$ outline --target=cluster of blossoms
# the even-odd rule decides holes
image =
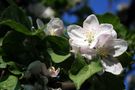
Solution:
[[[117,34],[113,28],[114,27],[110,24],[99,24],[99,23],[96,16],[95,15],[91,15],[86,18],[86,19],[83,23],[83,28],[79,26],[75,25],[72,25],[68,26],[67,31],[70,38],[70,44],[72,47],[72,52],[77,53],[81,53],[81,55],[85,57],[89,60],[92,60],[93,57],[98,56],[101,58],[101,62],[104,69],[104,71],[110,72],[111,73],[117,75],[121,73],[123,69],[122,66],[115,57],[116,57],[124,53],[127,49],[127,42],[121,39],[117,39]]]
[[[101,65],[102,63],[103,69],[104,71],[109,72],[116,75],[120,74],[123,70],[122,66],[115,57],[116,57],[122,54],[126,51],[128,46],[126,41],[121,39],[117,39],[117,34],[115,30],[114,30],[112,25],[110,24],[104,23],[106,24],[99,24],[99,22],[96,16],[92,14],[93,15],[88,16],[84,22],[83,23],[83,27],[81,27],[77,25],[71,25],[67,27],[67,32],[69,36],[69,42],[72,48],[71,52],[75,54],[79,53],[89,61],[96,57],[100,57]],[[62,34],[64,30],[64,26],[62,21],[61,20],[57,18],[54,18],[50,20],[50,21],[47,25],[47,27],[46,34],[51,35],[56,35],[58,36]]]
[[[59,36],[63,34],[64,32],[64,25],[62,21],[63,20],[61,20],[58,18],[52,18],[47,25],[46,29],[44,31],[46,35],[52,35]],[[60,68],[56,69],[54,68],[56,67],[51,66],[51,68],[50,66],[48,70],[51,77],[57,77],[60,71]],[[44,23],[39,19],[36,20],[37,24],[37,25],[39,29],[43,29],[44,27]]]

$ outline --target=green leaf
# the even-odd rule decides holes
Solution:
[[[11,62],[4,62],[2,58],[2,56],[0,56],[0,68],[6,68],[8,64],[8,67],[9,65],[8,69],[10,72],[16,75],[19,75],[23,73],[19,71],[19,69],[14,62],[10,61]]]
[[[3,51],[1,47],[2,46],[3,38],[0,38],[0,55],[4,54],[3,53]]]
[[[10,31],[5,35],[2,45],[2,49],[5,55],[4,56],[6,59],[7,60],[13,61],[18,63],[19,64],[28,66],[27,65],[31,62],[37,60],[43,60],[44,58],[48,58],[43,56],[43,58],[39,57],[44,54],[41,52],[45,52],[45,48],[44,46],[46,45],[43,45],[41,39],[35,36],[27,36],[22,34],[15,31]],[[47,54],[46,55],[47,57]]]
[[[2,46],[3,38],[0,38],[0,46]]]
[[[45,39],[49,42],[52,48],[55,53],[61,55],[65,55],[69,54],[69,50],[70,48],[68,39],[64,38],[65,37],[53,36],[47,36]]]
[[[120,37],[125,38],[127,33],[127,29],[121,24],[119,18],[116,16],[110,13],[107,13],[103,15],[97,15],[98,19],[99,19],[100,23],[107,23],[112,24],[114,28]]]
[[[22,71],[21,73],[18,67],[17,67],[15,63],[11,61],[9,62],[4,62],[2,58],[2,56],[0,56],[0,68],[6,68],[7,66],[8,65],[9,65],[8,70],[12,73],[16,75],[18,75],[22,74]]]
[[[75,60],[74,61],[71,67],[70,72],[75,75],[76,74],[81,70],[79,69],[81,69],[86,65],[87,65],[86,61],[84,59],[81,55],[82,54],[78,53]]]
[[[15,90],[16,88],[16,86],[18,82],[18,80],[15,76],[11,75],[4,81],[0,82],[0,89],[3,90]]]
[[[27,61],[26,56],[24,56],[25,52],[24,54],[25,50],[23,43],[23,42],[25,38],[23,35],[17,32],[11,31],[10,31],[5,35],[2,45],[2,49],[5,54],[6,54],[6,58],[10,60],[11,62],[12,60],[20,64],[20,62],[23,63],[25,62],[25,65],[26,63],[25,59],[26,59]],[[26,58],[24,59],[22,61],[23,56]]]
[[[18,32],[22,33],[26,35],[35,35],[41,38],[44,37],[44,33],[41,29],[40,31],[39,29],[32,32],[31,30],[32,26],[30,21],[28,17],[23,11],[23,10],[14,4],[15,5],[11,5],[7,8],[5,10],[2,14],[1,17],[7,20],[0,20],[0,24],[2,24],[6,25],[10,27]]]
[[[0,56],[0,68],[6,68],[7,64],[3,61],[2,56]]]
[[[64,55],[60,55],[56,54],[51,50],[49,50],[49,53],[51,57],[53,62],[58,63],[65,61],[67,58],[71,56],[71,54]]]
[[[77,89],[78,90],[79,90],[81,86],[85,81],[86,80],[96,73],[102,70],[102,67],[99,61],[92,61],[89,65],[85,65],[81,70],[80,68],[80,71],[75,75],[70,72],[69,71],[69,76],[70,78],[74,83]]]
[[[17,31],[22,33],[26,35],[33,35],[35,33],[33,33],[26,28],[26,27],[21,24],[16,22],[17,21],[11,20],[2,20],[0,23],[1,24],[7,25],[8,26]]]
[[[11,20],[7,20],[3,19],[5,20],[0,20],[0,24],[9,26],[11,28],[18,32],[25,34],[25,35],[34,36],[34,35],[37,36],[42,39],[45,35],[43,31],[43,30],[38,29],[34,31],[30,31],[28,28],[21,24],[16,22],[17,21]]]
[[[2,18],[11,19],[17,22],[18,23],[22,24],[23,25],[30,30],[32,25],[31,25],[30,21],[27,16],[22,9],[15,5],[11,5],[5,9],[1,16]]]
[[[13,74],[18,75],[22,74],[22,73],[16,65],[15,62],[9,61],[11,62],[7,62],[7,65],[9,65],[8,70]]]
[[[4,54],[2,49],[0,45],[0,55],[3,55]]]

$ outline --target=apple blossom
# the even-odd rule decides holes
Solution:
[[[105,71],[115,74],[120,74],[123,69],[121,65],[114,57],[116,57],[120,55],[126,51],[127,49],[127,42],[121,39],[117,39],[117,34],[113,28],[114,27],[110,24],[99,24],[99,23],[95,15],[91,15],[87,17],[83,24],[83,28],[81,27],[76,25],[72,25],[68,26],[67,31],[70,38],[69,40],[71,47],[72,45],[72,49],[71,51],[76,54],[78,52],[80,52],[82,56],[83,56],[90,60],[93,58],[91,57],[100,56],[102,60],[101,59],[102,67],[103,65]]]
[[[122,66],[121,65],[116,58],[113,57],[116,57],[120,55],[126,51],[127,50],[127,46],[128,46],[126,41],[125,41],[121,39],[112,38],[110,35],[104,34],[105,35],[101,35],[98,40],[98,42],[95,48],[96,50],[96,54],[97,52],[98,56],[99,54],[102,60],[101,62],[103,66],[105,71],[118,75],[116,74],[120,74],[123,70]]]
[[[51,77],[57,77],[60,71],[60,69],[59,67],[56,71],[55,67],[51,66],[53,67],[51,67],[48,69]]]
[[[63,34],[64,30],[64,26],[63,21],[58,18],[52,18],[47,25],[47,26],[44,30],[44,31],[46,34],[47,35],[54,35],[59,36]],[[39,19],[36,20],[37,24],[37,25],[39,29],[43,29],[45,27],[43,22]]]
[[[63,34],[62,33],[64,32],[64,25],[62,21],[63,20],[61,20],[58,18],[52,18],[48,24],[47,25],[47,30],[45,32],[49,35],[55,35],[59,36]]]
[[[91,15],[87,17],[83,24],[83,28],[77,25],[72,25],[68,26],[67,31],[70,38],[70,40],[69,40],[71,45],[73,49],[73,50],[71,51],[76,52],[76,50],[79,46],[80,50],[79,51],[85,56],[89,56],[89,60],[90,59],[92,58],[91,54],[83,54],[85,50],[86,51],[90,51],[86,53],[92,53],[93,51],[92,49],[96,46],[96,44],[98,41],[98,37],[103,34],[108,34],[115,38],[117,37],[117,35],[111,24],[99,24],[99,23],[95,15]],[[87,49],[91,49],[91,50],[87,50]]]

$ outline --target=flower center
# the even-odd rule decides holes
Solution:
[[[56,32],[54,30],[50,30],[50,35],[56,35]]]
[[[93,33],[91,32],[87,32],[85,33],[86,35],[86,40],[90,43],[93,41],[94,37]]]
[[[109,53],[108,50],[102,47],[96,49],[97,54],[103,57],[107,57]]]

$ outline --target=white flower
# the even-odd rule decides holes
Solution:
[[[58,18],[52,18],[47,25],[47,26],[44,30],[44,31],[46,34],[47,35],[54,35],[59,36],[63,34],[64,30],[64,25],[62,21],[63,20],[61,20]],[[36,20],[36,21],[38,28],[39,29],[43,29],[45,26],[43,22],[39,19]]]
[[[47,25],[47,30],[45,31],[47,35],[55,35],[59,36],[63,34],[64,30],[64,25],[62,21],[63,20],[61,20],[58,18],[52,18],[48,24]]]
[[[59,67],[56,71],[55,67],[51,66],[53,67],[51,67],[48,69],[51,77],[57,77],[60,71],[60,69]]]
[[[99,23],[95,15],[91,15],[87,17],[83,24],[83,28],[79,26],[76,25],[72,25],[68,26],[67,31],[70,38],[70,43],[72,47],[73,51],[72,49],[73,52],[77,52],[76,49],[79,48],[81,48],[78,50],[85,56],[89,56],[89,59],[91,59],[91,55],[90,53],[94,51],[89,51],[92,49],[95,47],[98,41],[98,37],[104,34],[108,34],[115,38],[117,37],[117,35],[115,31],[113,30],[113,26],[110,24],[99,24]],[[83,54],[84,52],[84,50],[86,54]],[[87,49],[91,49],[89,50]],[[87,54],[86,52],[87,50]]]
[[[123,39],[118,39],[114,38],[107,34],[103,34],[105,35],[101,35],[98,39],[98,42],[95,48],[96,48],[96,50],[97,54],[101,56],[102,60],[101,62],[103,66],[105,71],[118,75],[119,74],[123,71],[123,69],[121,65],[116,58],[113,57],[116,57],[122,54],[127,50],[127,46],[128,46],[126,41],[122,40]]]
[[[115,61],[113,57],[116,57],[120,55],[126,51],[127,49],[127,42],[121,39],[117,39],[117,34],[113,28],[114,27],[110,24],[99,24],[99,23],[95,15],[91,15],[87,17],[83,24],[83,28],[80,28],[82,27],[76,25],[72,25],[68,27],[68,34],[70,38],[70,40],[69,41],[72,47],[72,52],[77,53],[79,51],[82,55],[83,56],[89,59],[89,60],[93,58],[92,57],[97,55],[101,57],[102,61],[101,62],[103,66],[105,71],[115,74],[120,74],[123,69],[120,63],[116,60]]]

